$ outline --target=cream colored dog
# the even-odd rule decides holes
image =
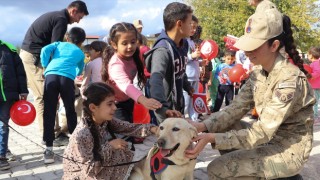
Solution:
[[[185,157],[185,150],[192,147],[191,139],[197,136],[197,131],[195,127],[188,123],[185,119],[179,118],[167,118],[164,122],[160,124],[158,138],[157,143],[149,152],[146,159],[137,163],[132,171],[131,175],[129,179],[134,180],[150,180],[155,179],[160,180],[192,180],[194,168],[196,164],[196,159],[189,159]]]

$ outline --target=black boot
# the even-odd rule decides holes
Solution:
[[[279,178],[276,180],[303,180],[303,177],[299,174],[289,177],[283,178]]]

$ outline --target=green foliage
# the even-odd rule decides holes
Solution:
[[[194,14],[198,17],[200,24],[203,28],[202,39],[214,39],[219,45],[219,47],[224,47],[223,37],[229,34],[239,37],[244,34],[244,28],[247,18],[254,13],[255,8],[248,5],[248,0],[186,0],[186,2],[192,6],[194,10]],[[277,6],[280,11],[290,17],[294,26],[293,31],[297,46],[303,51],[307,51],[310,46],[315,46],[320,44],[320,33],[317,22],[320,20],[320,14],[319,5],[316,4],[317,0],[272,0]]]

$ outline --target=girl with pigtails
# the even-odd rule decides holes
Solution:
[[[102,80],[111,86],[115,92],[115,100],[117,109],[115,112],[115,117],[121,120],[133,123],[133,116],[134,102],[142,104],[146,108],[150,110],[155,110],[163,106],[160,102],[152,98],[148,98],[143,95],[142,89],[146,81],[143,64],[139,56],[139,48],[137,42],[138,33],[135,27],[131,23],[121,22],[123,23],[118,23],[112,26],[109,33],[109,41],[110,47],[107,48],[104,55],[102,73]],[[130,137],[122,137],[125,139],[133,143],[141,143]],[[134,86],[133,81],[137,75],[139,89]],[[133,144],[131,150],[135,149]]]
[[[117,139],[114,135],[114,133],[138,137],[145,137],[157,131],[157,127],[149,124],[132,124],[118,119],[114,117],[116,109],[115,98],[115,93],[112,87],[102,82],[96,82],[90,84],[85,90],[83,94],[83,116],[81,121],[77,126],[70,138],[69,143],[64,153],[63,166],[64,175],[62,179],[84,179],[82,180],[91,179],[127,179],[134,164],[124,164],[131,162],[134,154],[130,150],[126,141],[122,139]]]
[[[144,73],[144,67],[139,57],[139,48],[137,42],[137,31],[133,24],[122,22],[123,23],[118,23],[112,26],[110,30],[109,37],[109,44],[111,45],[105,54],[103,68],[102,73],[102,77],[103,81],[107,82],[110,86],[114,88],[115,92],[115,98],[117,109],[115,115],[115,117],[128,122],[133,122],[132,111],[133,113],[134,102],[140,103],[146,108],[150,110],[155,110],[161,107],[163,105],[155,99],[145,97],[140,89],[136,88],[133,83],[134,78],[137,76],[138,80],[138,86],[142,89],[146,80]]]

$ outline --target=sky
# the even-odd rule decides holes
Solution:
[[[133,20],[138,19],[142,20],[144,26],[142,34],[147,35],[158,33],[163,29],[163,23],[162,19],[163,11],[167,4],[175,1],[182,2],[182,0],[83,0],[86,2],[89,13],[89,15],[84,17],[80,22],[68,26],[68,29],[75,26],[81,27],[85,30],[87,35],[96,35],[102,37],[108,34],[108,32],[112,25],[118,22],[133,22]],[[1,19],[0,32],[0,39],[11,43],[20,47],[26,32],[34,20],[46,12],[62,10],[68,6],[72,0],[0,0],[0,15]]]

